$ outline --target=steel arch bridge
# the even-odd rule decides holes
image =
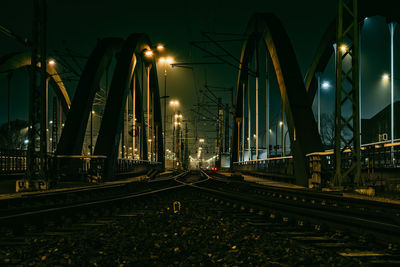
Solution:
[[[232,161],[233,165],[247,162],[240,158],[240,152],[244,155],[245,125],[245,98],[250,86],[249,77],[255,75],[256,83],[256,91],[258,91],[258,80],[260,76],[258,68],[259,61],[258,56],[259,43],[265,45],[272,62],[274,72],[277,78],[283,107],[288,126],[295,178],[298,185],[308,186],[309,170],[307,155],[316,152],[323,152],[322,144],[315,119],[312,110],[312,106],[318,85],[316,73],[321,72],[325,69],[334,51],[334,44],[338,42],[337,22],[341,21],[343,27],[350,27],[343,30],[345,34],[354,25],[352,15],[342,14],[340,18],[335,18],[330,24],[321,41],[311,64],[304,78],[302,77],[294,51],[286,31],[279,20],[274,14],[267,13],[254,15],[249,21],[245,35],[248,36],[243,45],[241,54],[236,91],[233,134],[232,132]],[[378,16],[386,17],[388,21],[399,21],[400,17],[393,7],[393,0],[384,0],[377,5],[372,0],[360,1],[357,6],[357,0],[338,0],[341,4],[358,11],[357,22],[362,25],[365,17]],[[343,58],[354,51],[358,51],[358,45],[351,44],[350,53],[346,53]],[[249,67],[253,59],[256,63],[255,72]],[[335,153],[338,158],[348,146]],[[354,103],[354,110],[359,110],[358,103]],[[342,98],[339,102],[343,100],[343,93],[336,96]],[[258,99],[256,104],[256,113],[258,113]],[[343,72],[337,66],[337,73]],[[358,87],[352,94],[358,93]],[[344,119],[339,117],[336,122]],[[353,73],[354,78],[358,70]],[[353,122],[350,128],[357,123]],[[358,63],[352,62],[358,67]],[[247,139],[250,139],[250,132]],[[357,138],[353,137],[352,142]],[[256,162],[259,159],[257,154]],[[358,82],[358,78],[353,80]],[[358,115],[353,115],[355,119]],[[340,141],[335,141],[340,145]],[[243,147],[241,152],[241,142]],[[249,154],[251,153],[249,144]],[[336,127],[345,127],[336,125]],[[355,136],[360,134],[354,133]]]
[[[95,95],[100,87],[100,80],[113,57],[116,56],[116,65],[113,74],[96,144],[94,150],[94,156],[106,156],[103,172],[103,177],[110,180],[116,171],[121,132],[123,128],[123,115],[128,103],[127,99],[130,92],[132,96],[133,106],[134,129],[131,134],[136,135],[136,129],[139,133],[140,161],[159,162],[160,168],[164,169],[164,154],[162,138],[162,121],[159,90],[155,57],[147,58],[143,55],[144,51],[152,49],[152,45],[146,34],[132,34],[125,41],[117,38],[109,38],[100,40],[90,56],[81,77],[71,108],[70,114],[67,118],[63,132],[57,148],[57,154],[61,156],[70,155],[80,155],[82,150],[89,117],[92,110]],[[138,70],[139,66],[138,59],[145,65],[147,77],[147,131],[142,101],[144,85],[140,85]],[[150,101],[151,103],[151,125],[150,129]],[[149,160],[147,152],[151,153]]]
[[[315,121],[312,113],[310,100],[308,99],[301,74],[291,42],[278,18],[273,14],[255,14],[251,19],[247,28],[246,33],[249,37],[243,45],[240,61],[241,63],[238,78],[235,102],[236,111],[233,132],[233,146],[232,157],[234,162],[239,161],[239,153],[240,129],[244,127],[243,119],[244,113],[244,101],[245,95],[249,90],[249,78],[250,64],[253,56],[258,48],[256,44],[260,41],[265,44],[272,61],[277,78],[284,109],[288,123],[290,139],[293,149],[296,178],[298,184],[305,184],[307,175],[305,165],[306,165],[305,154],[322,150],[322,146]]]

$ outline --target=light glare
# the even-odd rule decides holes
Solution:
[[[328,89],[330,86],[329,82],[323,82],[322,85],[323,90],[324,89]]]
[[[151,50],[146,50],[145,53],[145,55],[149,57],[153,56],[153,51]]]
[[[383,76],[383,80],[386,81],[387,81],[391,78],[390,77],[388,74],[384,74]]]

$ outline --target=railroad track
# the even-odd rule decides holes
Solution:
[[[308,243],[316,243],[315,249],[322,247],[336,248],[338,255],[353,257],[381,257],[381,261],[373,259],[369,264],[400,264],[400,252],[399,248],[400,240],[399,210],[398,205],[389,203],[377,203],[373,201],[365,201],[357,199],[352,199],[306,191],[255,185],[244,182],[239,182],[212,176],[204,172],[203,173],[209,180],[199,185],[189,185],[205,192],[213,200],[217,203],[231,205],[232,201],[243,210],[248,210],[252,213],[256,212],[267,213],[272,219],[296,226],[306,226],[311,232],[307,235],[294,230],[292,239]],[[343,239],[339,236],[346,236],[346,243]]]
[[[324,222],[324,218],[317,216],[309,209],[274,202],[267,198],[268,191],[261,187],[234,182],[219,178],[214,179],[203,172],[203,178],[195,174],[184,177],[175,177],[164,180],[170,185],[144,192],[121,196],[115,196],[111,199],[81,203],[77,206],[61,207],[59,211],[50,216],[43,211],[38,213],[39,218],[45,215],[48,221],[44,226],[19,233],[3,232],[2,236],[7,236],[6,240],[0,243],[0,258],[10,263],[15,252],[27,249],[26,241],[45,236],[43,243],[49,242],[53,239],[68,236],[70,240],[79,239],[79,233],[90,233],[106,227],[109,231],[126,227],[126,231],[132,231],[131,227],[146,217],[144,225],[169,215],[173,220],[164,224],[169,230],[162,229],[156,233],[136,233],[137,238],[144,242],[154,239],[153,235],[168,236],[167,241],[175,240],[167,249],[172,256],[170,264],[182,263],[182,257],[175,257],[176,254],[189,253],[189,248],[182,248],[182,243],[194,245],[198,242],[216,242],[213,250],[204,252],[209,244],[198,248],[204,255],[199,259],[185,256],[186,263],[191,264],[209,263],[213,264],[222,262],[234,264],[246,264],[250,262],[262,264],[274,264],[278,263],[312,265],[319,263],[346,265],[375,265],[400,263],[399,253],[395,242],[390,242],[391,247],[387,246],[388,242],[375,243],[371,238],[371,231],[364,229],[355,234],[352,228],[330,219]],[[150,253],[135,259],[134,263],[155,264],[164,263],[161,254],[153,253],[153,247],[144,247]],[[186,228],[194,230],[195,225],[199,226],[191,240],[182,241],[174,238],[175,233],[184,239]],[[279,250],[282,245],[281,258],[266,257],[263,247],[268,247],[268,251]],[[61,263],[77,262],[69,253],[69,258],[61,257]],[[102,259],[100,263],[108,265],[116,262],[108,262],[106,255],[96,255]],[[247,254],[247,258],[231,256],[236,253]],[[182,221],[176,222],[174,215],[182,214]],[[38,255],[33,261],[43,262],[43,256]],[[128,220],[129,224],[119,225],[120,219]],[[177,213],[173,212],[176,199],[179,207]],[[128,259],[119,259],[124,264],[133,263]],[[159,246],[155,242],[156,251],[163,250]],[[16,262],[28,263],[31,259]],[[121,243],[128,237],[120,237]],[[229,252],[221,252],[223,246]],[[225,240],[225,235],[230,236],[230,240]],[[1,251],[8,251],[5,255],[1,255]],[[150,228],[160,226],[151,224]],[[277,199],[286,200],[286,196]],[[189,221],[191,226],[184,226]],[[54,253],[55,248],[48,248]],[[151,183],[158,185],[160,181]],[[220,223],[226,221],[226,226]],[[172,234],[167,231],[177,231]],[[211,231],[212,235],[205,232]],[[50,257],[47,252],[46,257]]]
[[[61,216],[65,217],[71,214],[84,212],[89,209],[98,208],[132,198],[159,193],[166,190],[170,190],[180,186],[175,181],[176,178],[186,175],[188,173],[180,173],[180,174],[168,177],[164,177],[159,179],[136,182],[129,182],[85,188],[80,188],[58,192],[44,193],[33,195],[28,195],[24,197],[18,198],[7,199],[0,201],[1,208],[0,225],[7,228],[14,227],[18,232],[26,225],[35,225],[44,223],[48,220]]]

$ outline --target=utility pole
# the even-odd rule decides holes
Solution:
[[[230,144],[229,139],[230,141],[229,134],[229,127],[230,123],[229,122],[230,118],[229,113],[229,106],[227,103],[225,106],[225,119],[224,117],[225,125],[225,132],[224,130],[225,138],[225,147],[224,151],[225,153],[229,153]]]
[[[216,125],[217,127],[217,133],[216,150],[217,158],[216,163],[216,167],[220,168],[221,166],[221,160],[223,145],[222,143],[223,139],[223,118],[222,99],[220,98],[218,98],[218,102],[217,109],[218,114],[217,116],[218,120]]]
[[[7,96],[8,100],[7,113],[8,111],[7,115],[8,119],[8,132],[9,130],[8,134],[10,134],[10,108],[11,102],[10,104],[11,98],[11,83],[13,72],[10,72],[8,75],[8,86],[7,88],[8,92]]]
[[[189,167],[188,160],[189,156],[188,145],[188,131],[187,122],[185,125],[185,136],[184,153],[184,161],[183,166],[184,164],[184,169],[188,169]]]
[[[58,140],[58,113],[57,98],[55,95],[53,98],[53,106],[52,115],[53,113],[52,123],[51,128],[52,126],[52,131],[51,138],[52,136],[51,147],[51,151],[54,152],[56,151]]]
[[[46,56],[46,0],[33,0],[33,12],[32,35],[32,47],[30,76],[29,107],[28,149],[27,160],[27,172],[26,174],[29,181],[36,177],[36,173],[39,172],[39,176],[47,181],[47,111],[46,113],[47,105],[47,74],[46,65],[47,67]],[[37,155],[36,150],[36,136],[39,135],[40,142],[39,147],[39,159],[40,165],[36,166],[36,159]]]

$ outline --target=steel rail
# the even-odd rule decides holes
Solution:
[[[43,219],[47,218],[46,216],[54,215],[59,213],[64,214],[71,211],[104,205],[109,204],[120,201],[127,200],[138,197],[145,196],[162,192],[179,188],[186,185],[180,184],[177,185],[170,186],[163,188],[156,189],[149,191],[144,191],[125,194],[119,194],[116,196],[108,196],[102,199],[86,201],[78,203],[72,203],[54,205],[54,207],[50,207],[42,205],[38,207],[34,210],[28,211],[24,210],[20,211],[17,211],[17,213],[0,216],[0,225],[10,225],[10,223],[15,223],[16,225],[32,223],[32,219]],[[160,180],[159,182],[173,181],[178,178],[182,177],[188,174],[188,172],[184,172],[166,179]],[[122,188],[123,185],[126,185],[130,183],[125,183],[118,187]],[[96,189],[101,189],[99,188],[93,188]],[[73,193],[79,191],[74,191]]]
[[[392,242],[399,242],[400,238],[400,225],[359,217],[353,213],[344,215],[343,210],[323,210],[308,206],[300,206],[298,202],[288,201],[283,200],[277,201],[272,199],[266,199],[262,196],[248,193],[232,192],[205,186],[201,186],[193,184],[187,184],[188,186],[216,195],[233,200],[239,201],[245,205],[256,205],[257,207],[270,209],[285,213],[288,216],[299,216],[305,220],[312,221],[320,225],[322,224],[333,225],[337,228],[343,229],[347,229],[351,228],[353,231],[365,233],[366,232],[371,233],[377,237],[379,241],[385,243],[390,240]],[[215,179],[209,176],[211,181]]]

